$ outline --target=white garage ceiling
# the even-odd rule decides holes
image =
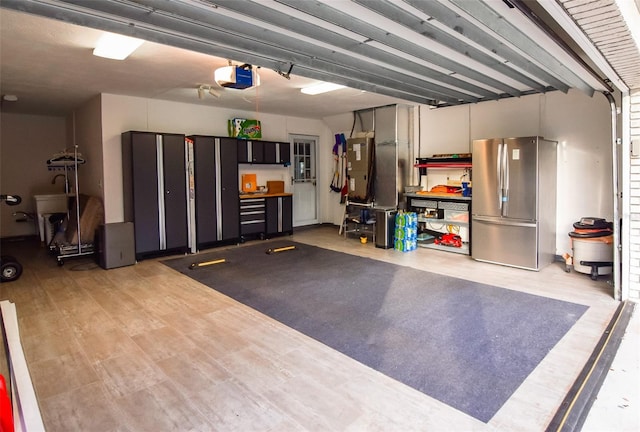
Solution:
[[[2,94],[16,94],[20,99],[11,105],[3,104],[3,111],[66,113],[97,93],[112,93],[310,117],[317,117],[403,101],[441,106],[469,103],[574,88],[590,93],[611,90],[593,69],[540,23],[545,21],[541,10],[529,9],[535,2],[488,0],[477,1],[459,0],[211,0],[2,0],[0,7],[2,72]],[[212,71],[230,61],[258,66],[263,86],[246,90],[224,89],[219,97],[198,98],[196,88],[202,84],[213,85]],[[149,41],[124,62],[91,57],[91,50],[103,30],[138,37]],[[322,96],[300,96],[299,88],[314,81],[330,81],[350,87]]]

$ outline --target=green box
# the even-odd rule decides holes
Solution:
[[[238,118],[234,118],[229,120],[228,121],[228,133],[230,137],[235,137],[241,139],[262,139],[261,124],[259,120]]]

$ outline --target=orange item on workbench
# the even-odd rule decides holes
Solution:
[[[455,186],[439,185],[438,185],[431,188],[430,192],[442,193],[444,194],[455,193],[460,192],[460,187]]]

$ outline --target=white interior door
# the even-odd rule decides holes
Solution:
[[[293,227],[315,224],[319,222],[318,221],[316,179],[316,152],[318,137],[313,136],[295,135],[291,135],[290,140],[293,152],[292,165],[293,169],[292,178],[293,208]]]

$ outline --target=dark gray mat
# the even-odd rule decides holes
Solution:
[[[169,266],[387,375],[484,422],[488,422],[537,365],[586,310],[584,306],[463,280],[293,242],[279,241],[164,261]],[[190,263],[213,260],[224,257],[228,262],[189,270]],[[295,244],[295,250],[267,255],[265,250]]]

